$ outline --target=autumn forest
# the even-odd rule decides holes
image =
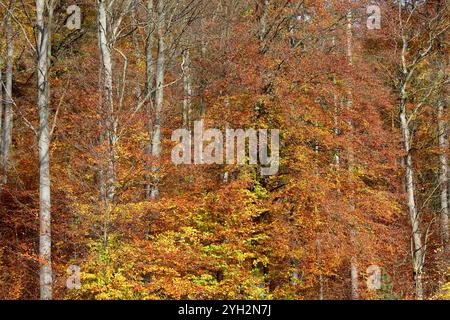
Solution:
[[[450,268],[449,209],[450,202],[448,77],[449,1],[439,0],[0,0],[0,300],[9,300],[369,300],[450,300]]]

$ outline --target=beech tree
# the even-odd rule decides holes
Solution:
[[[37,69],[37,87],[38,93],[37,102],[39,117],[38,142],[39,156],[39,218],[40,222],[39,235],[40,279],[40,296],[42,300],[48,300],[52,299],[52,281],[51,238],[51,190],[50,167],[50,130],[49,119],[50,97],[49,74],[51,39],[51,27],[53,16],[55,1],[36,0],[36,30],[37,34],[36,39]]]
[[[192,0],[0,1],[1,34],[0,77],[1,186],[0,209],[0,299],[324,299],[448,299],[448,222],[449,200],[447,74],[448,3],[444,1],[386,1]],[[247,156],[238,155],[239,164],[227,157],[240,151],[219,147],[234,133],[265,132],[279,132],[279,145],[269,145],[257,155],[249,153],[254,146],[242,136]],[[203,150],[215,146],[215,164],[180,164],[172,159],[175,143],[171,134],[182,131],[196,160],[203,160]],[[276,160],[277,173],[267,176],[260,173],[270,153]],[[381,25],[375,28],[365,20],[381,18]],[[79,30],[73,30],[73,19],[80,20]]]
[[[398,81],[400,100],[400,123],[403,139],[403,146],[405,154],[405,175],[407,198],[407,204],[409,212],[411,226],[412,258],[415,286],[415,294],[418,299],[423,299],[424,296],[422,278],[423,268],[425,261],[427,242],[427,232],[422,224],[422,219],[420,210],[417,203],[417,193],[415,183],[415,173],[413,159],[412,147],[413,135],[412,126],[414,122],[414,117],[420,110],[429,98],[434,89],[434,85],[430,86],[425,94],[418,98],[411,101],[411,83],[417,75],[419,67],[422,63],[432,55],[439,36],[448,29],[448,25],[443,24],[444,12],[436,8],[432,8],[432,15],[430,18],[430,23],[427,28],[421,36],[421,42],[415,43],[417,52],[411,55],[412,37],[416,36],[410,32],[412,27],[410,24],[418,16],[420,11],[428,8],[427,4],[422,5],[414,2],[414,3],[398,3],[399,21],[399,29],[401,41],[400,66],[401,74]],[[407,106],[411,103],[415,104],[412,110]]]
[[[6,38],[5,40],[7,49],[6,50],[6,72],[4,85],[2,84],[2,90],[4,90],[4,101],[1,114],[3,118],[0,118],[2,123],[1,128],[1,149],[0,153],[2,173],[1,172],[2,179],[1,183],[4,184],[7,182],[7,177],[8,163],[10,159],[10,152],[12,139],[13,119],[12,98],[13,100],[12,89],[13,80],[14,46],[14,35],[12,15],[15,7],[15,1],[10,1],[9,5],[5,14],[4,27]]]

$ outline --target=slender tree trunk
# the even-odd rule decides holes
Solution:
[[[401,91],[400,115],[401,131],[402,129],[404,151],[406,155],[406,171],[405,175],[407,198],[407,202],[412,230],[412,253],[415,288],[416,298],[421,300],[423,297],[422,275],[424,258],[424,248],[422,244],[422,236],[420,228],[420,216],[416,206],[416,192],[414,182],[414,174],[413,161],[411,151],[411,134],[409,126],[406,105],[407,105],[406,94],[406,85],[403,85]]]
[[[439,160],[441,168],[439,176],[439,181],[441,189],[440,198],[441,205],[440,220],[440,231],[442,246],[442,255],[444,262],[447,262],[450,254],[449,221],[449,205],[450,201],[449,176],[448,155],[447,155],[449,144],[448,140],[449,136],[448,125],[448,101],[445,88],[441,88],[438,104],[438,137],[440,152]],[[442,51],[438,53],[438,59],[442,62],[437,65],[444,74],[443,80],[449,80],[446,72],[448,65],[447,55],[445,53],[443,49]],[[443,9],[442,5],[445,3],[438,3],[438,13]],[[438,38],[441,43],[445,43],[445,38],[443,35]]]
[[[154,44],[155,22],[154,11],[154,0],[148,0],[147,3],[146,38],[145,48],[146,60],[146,71],[145,94],[147,95],[151,94],[153,90],[153,84],[155,75],[154,72],[153,46]],[[147,104],[149,109],[152,107],[152,102],[150,98]]]
[[[192,99],[192,80],[190,60],[190,50],[188,47],[183,53],[184,70],[183,71],[183,87],[184,91],[183,106],[183,128],[189,128],[191,119]]]
[[[417,300],[423,300],[423,290],[422,275],[425,256],[425,247],[422,241],[421,220],[420,213],[416,205],[416,193],[414,181],[414,169],[412,156],[410,119],[407,108],[408,100],[408,94],[407,87],[415,69],[415,65],[409,69],[407,63],[408,41],[404,33],[403,25],[401,25],[402,31],[401,36],[402,38],[401,65],[402,76],[400,86],[400,107],[400,127],[402,132],[403,142],[403,150],[405,154],[405,173],[406,201],[408,209],[411,226],[411,250],[413,270],[413,275],[415,286],[415,294]],[[399,2],[399,7],[401,11],[401,5]]]
[[[105,127],[105,136],[100,139],[107,143],[107,149],[106,160],[101,162],[102,196],[104,205],[103,232],[103,243],[105,247],[108,243],[110,216],[115,201],[116,191],[116,170],[115,166],[116,162],[117,132],[117,119],[115,114],[115,110],[113,92],[113,64],[111,51],[114,45],[115,37],[112,23],[108,12],[111,2],[103,0],[98,0],[98,32],[101,66],[101,71],[100,88],[102,96],[101,111],[103,116],[102,123]],[[121,17],[115,19],[121,19]]]
[[[200,111],[200,118],[203,119],[206,114],[205,88],[206,86],[207,80],[201,74],[199,81],[200,87],[199,85],[198,91],[199,89]],[[207,33],[204,23],[204,18],[202,18],[201,25],[201,51],[200,49],[201,57],[202,59],[206,59],[206,56],[208,52],[208,43],[206,39],[206,31]],[[215,17],[214,13],[212,20],[214,21]]]
[[[3,141],[3,116],[4,112],[3,93],[4,89],[3,74],[2,67],[3,69],[3,60],[0,56],[0,163],[2,163],[2,159]]]
[[[49,124],[48,120],[50,103],[49,98],[49,88],[48,77],[49,59],[48,55],[49,51],[49,30],[48,26],[52,18],[51,13],[54,1],[36,0],[37,28],[37,43],[36,48],[38,57],[37,62],[38,107],[39,111],[39,143],[38,141],[39,155],[40,189],[40,231],[39,254],[41,263],[40,270],[40,296],[42,300],[48,300],[52,299],[52,277],[51,254],[51,209],[50,188],[51,184],[50,179],[50,145]]]
[[[156,28],[158,39],[158,53],[156,65],[156,81],[155,104],[155,120],[153,126],[153,133],[151,145],[151,150],[153,161],[158,162],[161,155],[161,121],[164,98],[164,86],[165,64],[165,1],[161,0],[157,0],[157,23]],[[159,181],[158,168],[159,164],[154,163],[152,166],[153,181],[151,186],[150,199],[156,199],[159,195],[159,187],[158,185]]]
[[[355,255],[354,254],[351,258],[351,296],[352,300],[359,300],[360,295],[359,294],[359,278],[357,260]],[[356,242],[356,233],[354,229],[354,227],[351,231],[351,242],[354,243]]]
[[[102,111],[106,113],[106,126],[108,149],[108,156],[106,170],[106,188],[105,192],[107,202],[114,202],[115,192],[115,151],[117,140],[117,124],[114,112],[113,89],[113,85],[111,47],[108,34],[111,30],[109,28],[105,0],[98,0],[98,13],[99,41],[102,67],[101,91],[102,89]]]
[[[316,261],[319,272],[319,289],[318,296],[319,300],[324,300],[324,278],[322,270],[322,239],[320,227],[321,226],[317,227],[316,236],[316,248],[317,252]],[[317,143],[315,146],[315,153],[318,158],[319,152],[319,146]],[[317,216],[318,220],[320,223],[321,218],[320,210],[317,211],[318,217]],[[317,167],[315,168],[317,177],[319,174],[319,168]]]
[[[1,176],[1,183],[4,184],[7,182],[7,174],[12,138],[13,119],[12,102],[12,93],[13,71],[13,58],[14,52],[13,31],[11,15],[15,1],[12,2],[5,20],[5,27],[7,47],[6,68],[5,93],[4,102],[4,108],[3,121],[1,160],[2,158],[1,169],[2,169]]]
[[[230,101],[228,96],[226,96],[224,102],[224,106],[226,111],[225,120],[225,130],[231,129],[230,128],[229,120],[228,118],[231,113],[231,106]],[[230,173],[229,171],[225,171],[222,176],[222,181],[223,183],[227,183],[231,180],[230,177]]]
[[[448,196],[448,176],[449,172],[447,151],[448,153],[448,129],[445,117],[445,109],[444,102],[439,101],[438,106],[438,126],[439,142],[440,154],[439,159],[441,168],[439,176],[439,180],[441,188],[440,198],[441,206],[440,220],[441,234],[442,247],[444,256],[448,255],[449,249],[449,219]]]
[[[145,49],[146,53],[146,73],[145,92],[145,96],[148,97],[147,107],[148,125],[148,130],[150,141],[146,150],[147,155],[151,157],[152,149],[151,145],[153,134],[153,120],[154,98],[153,92],[154,88],[154,83],[155,75],[154,68],[153,50],[155,27],[154,18],[154,4],[153,0],[147,0],[147,15],[146,38],[146,45]],[[151,189],[152,184],[148,175],[146,175],[145,180],[146,182],[144,187],[146,199],[151,199]],[[151,169],[150,164],[147,168]]]
[[[347,53],[348,61],[350,68],[353,68],[353,18],[351,8],[347,11]],[[358,300],[360,295],[359,290],[358,267],[356,255],[352,255],[350,263],[351,263],[351,296],[352,300]],[[348,150],[348,163],[350,174],[353,168],[354,162],[354,153],[351,147]],[[350,111],[353,107],[353,93],[351,88],[348,92],[347,102],[347,106]],[[356,247],[356,239],[357,235],[356,231],[354,227],[352,227],[351,234],[351,243]],[[353,213],[355,210],[353,191],[350,197],[350,208]],[[353,131],[353,122],[350,118],[349,122],[349,126]]]

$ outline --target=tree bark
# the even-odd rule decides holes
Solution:
[[[51,14],[54,1],[36,0],[37,30],[37,80],[38,90],[39,132],[38,142],[39,154],[40,190],[40,231],[39,254],[41,263],[40,270],[40,296],[42,300],[48,300],[52,299],[52,277],[51,254],[51,197],[50,188],[51,184],[50,175],[50,145],[49,122],[48,123],[50,102],[49,99],[49,85],[48,80],[49,58],[49,25],[52,18]]]
[[[352,12],[350,7],[347,13],[347,55],[349,67],[353,69],[353,17]],[[357,258],[355,254],[350,258],[351,270],[351,296],[352,300],[358,300],[360,295],[359,294],[359,288],[358,269]],[[348,150],[348,165],[350,174],[353,169],[354,161],[354,153],[351,147]],[[353,107],[353,93],[350,88],[348,92],[347,106],[350,111]],[[351,228],[351,242],[355,248],[356,246],[356,231],[354,225]],[[349,200],[350,204],[350,210],[355,213],[355,207],[353,194],[352,193]],[[348,122],[351,130],[353,130],[354,126],[351,118]]]
[[[406,171],[405,175],[407,196],[407,202],[412,230],[412,255],[415,286],[416,298],[422,300],[423,298],[423,294],[422,275],[424,255],[424,249],[422,243],[422,236],[420,228],[420,217],[416,205],[416,192],[414,182],[414,174],[413,161],[411,151],[411,134],[408,122],[408,119],[406,107],[406,91],[404,86],[401,92],[400,117],[401,127],[403,138],[403,143],[404,151],[406,154]]]
[[[117,123],[114,112],[112,64],[111,49],[111,42],[110,44],[111,35],[108,33],[111,32],[106,11],[106,4],[104,0],[98,0],[98,24],[99,40],[102,76],[101,80],[102,102],[102,110],[106,115],[106,141],[108,145],[108,156],[106,168],[106,174],[105,178],[106,182],[105,193],[105,198],[108,203],[113,203],[115,196],[115,151],[117,140]]]
[[[183,106],[183,127],[187,129],[190,127],[191,116],[192,102],[192,80],[190,60],[190,50],[188,47],[183,53],[183,62],[184,66],[183,75],[183,87],[184,91]]]
[[[1,170],[1,183],[4,184],[7,182],[7,174],[12,138],[13,119],[12,102],[12,93],[13,71],[13,66],[14,44],[11,14],[14,6],[15,1],[12,1],[5,19],[5,27],[7,47],[6,68],[5,90],[3,122],[2,131]]]
[[[448,158],[447,154],[448,150],[448,129],[445,117],[445,106],[443,101],[438,101],[438,126],[439,142],[440,154],[439,159],[441,168],[439,176],[439,180],[441,188],[440,197],[441,206],[440,219],[441,234],[442,248],[445,257],[449,251],[449,219],[448,196],[448,176],[449,172],[448,163]]]
[[[151,144],[151,153],[154,162],[151,169],[153,177],[152,178],[152,183],[150,193],[150,199],[156,199],[159,195],[159,177],[158,172],[159,168],[159,159],[161,155],[161,121],[164,98],[164,86],[165,64],[165,2],[162,0],[157,0],[157,19],[156,28],[158,39],[158,54],[156,64],[156,81],[155,104],[155,119],[153,125],[153,132]]]
[[[413,64],[408,66],[407,62],[408,40],[404,32],[404,28],[402,20],[400,20],[401,28],[402,48],[400,56],[401,62],[401,74],[399,90],[400,104],[400,127],[402,132],[403,142],[403,150],[405,154],[405,171],[406,201],[408,209],[411,226],[411,250],[413,270],[413,277],[415,285],[415,293],[416,299],[423,300],[423,290],[422,275],[425,256],[425,247],[422,242],[421,219],[420,214],[416,205],[416,191],[414,181],[414,171],[412,149],[411,145],[412,137],[410,125],[411,118],[408,114],[407,106],[408,102],[408,93],[407,89],[416,68],[421,59],[415,59]],[[425,54],[421,54],[422,58],[429,54],[431,46],[425,52]],[[399,2],[399,13],[402,9],[402,5]]]
[[[0,163],[2,163],[3,134],[3,115],[4,111],[3,94],[4,89],[3,74],[2,67],[3,69],[3,60],[0,56]],[[1,180],[0,183],[1,185]]]
[[[147,0],[147,15],[146,38],[145,48],[146,60],[146,69],[145,94],[148,100],[147,104],[148,128],[148,133],[150,138],[150,142],[146,149],[147,156],[151,156],[152,150],[151,144],[153,135],[153,115],[154,101],[153,103],[154,93],[153,95],[154,86],[155,72],[153,55],[154,35],[155,30],[154,15],[154,4],[153,0]],[[144,187],[146,199],[151,199],[151,194],[152,184],[150,178],[148,174],[146,174],[145,179],[145,187]],[[151,171],[151,167],[149,163],[148,167]]]
[[[319,270],[319,285],[318,296],[319,300],[324,300],[324,278],[322,270],[322,237],[321,233],[320,226],[318,226],[316,232],[316,252],[317,250],[316,260],[317,266]],[[318,158],[319,155],[319,146],[316,142],[315,149],[315,153]],[[316,211],[318,216],[317,218],[320,223],[322,219],[320,212],[320,209]],[[318,177],[319,173],[319,169],[316,165],[316,174]]]

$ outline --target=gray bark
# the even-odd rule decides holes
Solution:
[[[12,2],[5,20],[5,29],[7,46],[6,67],[5,92],[4,99],[4,109],[3,116],[2,135],[1,164],[1,173],[2,179],[1,183],[5,184],[7,180],[7,172],[10,155],[10,151],[12,139],[13,118],[12,103],[12,92],[13,70],[13,66],[14,44],[11,14],[14,4],[14,0]]]
[[[48,72],[49,64],[49,24],[52,18],[51,13],[51,7],[54,1],[36,0],[36,7],[37,43],[36,47],[37,53],[37,80],[38,90],[39,132],[38,142],[39,154],[40,190],[40,211],[39,215],[40,221],[39,254],[41,262],[40,269],[40,296],[42,300],[48,300],[52,299],[52,277],[51,254],[51,209],[50,188],[51,184],[50,177],[50,154],[49,113],[49,105],[50,107],[49,94]]]
[[[404,152],[406,153],[406,169],[405,178],[407,197],[407,202],[412,230],[412,255],[415,286],[416,298],[419,299],[423,299],[423,293],[422,276],[424,257],[424,248],[422,244],[422,234],[420,228],[420,216],[416,204],[416,193],[414,181],[414,172],[413,161],[411,151],[411,133],[408,121],[406,106],[406,90],[404,85],[401,91],[400,118],[403,141]]]
[[[190,60],[190,50],[188,47],[183,53],[183,63],[184,67],[183,74],[183,87],[184,91],[183,106],[183,128],[189,128],[191,119],[192,99],[192,78]]]
[[[116,120],[114,114],[113,87],[111,47],[110,40],[112,37],[110,33],[112,28],[108,25],[107,8],[107,3],[103,0],[98,0],[98,22],[99,44],[100,50],[102,78],[101,77],[102,102],[102,111],[106,113],[106,140],[108,144],[108,158],[106,168],[106,178],[105,199],[109,202],[113,202],[115,195],[115,148],[117,140],[117,133]]]
[[[153,50],[155,25],[154,22],[154,10],[153,8],[154,4],[153,0],[147,0],[147,15],[146,38],[146,77],[145,94],[147,95],[151,93],[153,89],[154,73],[154,69]]]
[[[154,19],[154,4],[153,0],[147,0],[147,12],[146,41],[145,45],[146,63],[146,73],[145,92],[145,96],[148,97],[147,107],[148,119],[148,131],[150,139],[150,143],[146,149],[148,155],[151,155],[151,142],[153,134],[153,126],[152,111],[154,106],[153,101],[153,94],[154,86],[153,84],[155,76],[154,67],[153,51],[154,39],[155,26]],[[151,192],[152,184],[147,174],[145,178],[146,182],[144,189],[145,189],[145,195],[147,199],[151,199]]]
[[[3,147],[2,148],[3,142],[3,115],[4,111],[3,96],[4,87],[3,78],[3,74],[2,70],[3,66],[3,60],[0,56],[0,164],[2,160],[2,158],[1,151]]]
[[[411,131],[412,119],[407,108],[409,97],[408,87],[420,62],[430,55],[435,40],[435,36],[431,36],[426,48],[422,51],[414,58],[412,63],[408,64],[408,52],[409,40],[405,33],[406,28],[403,24],[403,20],[400,20],[400,25],[402,45],[400,56],[401,64],[400,62],[401,74],[399,88],[399,93],[400,103],[399,107],[400,111],[400,127],[402,132],[403,142],[403,150],[405,154],[405,177],[406,199],[411,227],[411,252],[416,299],[422,300],[424,296],[422,276],[425,259],[426,245],[423,241],[424,236],[421,226],[421,216],[417,207],[416,190],[414,182],[415,171],[414,171],[412,149],[412,135]],[[399,2],[399,12],[402,13],[402,6]]]
[[[156,64],[156,81],[155,104],[155,117],[153,125],[153,132],[151,144],[151,152],[154,162],[158,162],[161,154],[161,121],[164,98],[164,86],[165,64],[165,1],[161,0],[157,0],[157,17],[156,28],[158,39],[158,54]],[[152,169],[153,179],[150,192],[150,199],[156,199],[159,195],[159,188],[158,184],[159,180],[158,171],[158,164],[153,162]]]
[[[349,9],[347,13],[347,54],[349,66],[353,68],[353,18],[351,9]],[[357,257],[355,255],[351,257],[351,296],[352,300],[359,300],[359,286]],[[348,153],[349,171],[352,171],[354,163],[354,153],[352,149],[353,148],[349,148]],[[348,93],[347,103],[347,107],[351,110],[353,106],[353,93],[351,88]],[[352,225],[351,236],[351,243],[356,247],[356,231]],[[353,195],[350,195],[350,208],[354,213],[355,209]],[[352,120],[349,120],[349,127],[353,130],[353,125]]]
[[[449,172],[448,163],[448,158],[447,154],[448,150],[448,129],[445,117],[445,106],[443,101],[439,101],[438,106],[438,124],[439,144],[440,152],[441,152],[439,157],[441,169],[439,175],[439,180],[441,188],[440,196],[441,208],[440,218],[441,236],[442,245],[444,256],[449,253],[449,219],[448,196],[448,176]]]
[[[316,243],[317,255],[316,260],[319,271],[319,293],[318,291],[319,300],[324,300],[324,278],[322,270],[322,238],[321,234],[320,227],[317,227],[316,236]],[[319,146],[317,143],[315,147],[315,152],[318,157],[319,154]],[[321,218],[320,210],[318,210],[318,219],[320,222]],[[316,175],[319,175],[319,171],[317,167],[316,170]]]

